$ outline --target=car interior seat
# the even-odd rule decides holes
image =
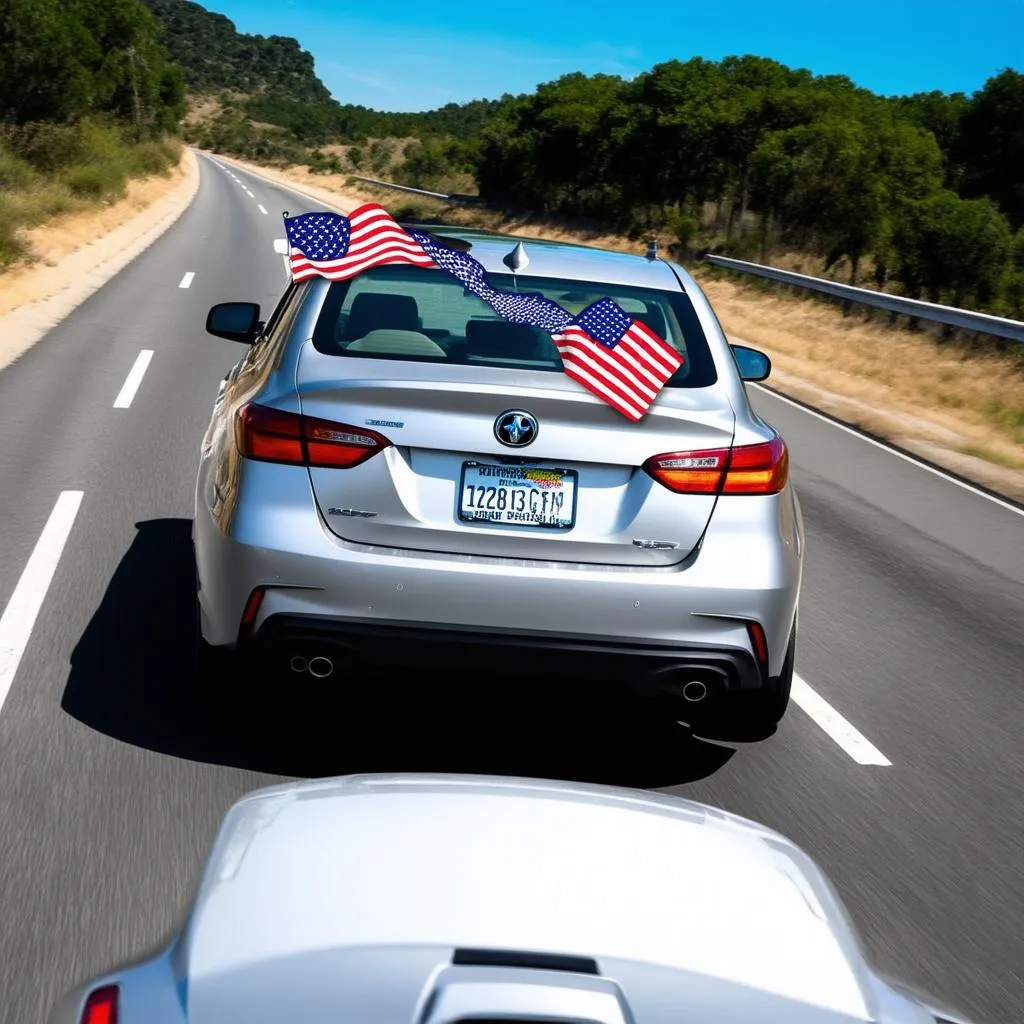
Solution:
[[[354,298],[344,329],[342,340],[349,341],[361,338],[373,330],[395,330],[419,332],[422,324],[416,300],[410,296],[398,294],[363,292]]]

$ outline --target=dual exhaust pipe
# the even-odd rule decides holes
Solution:
[[[298,674],[303,674],[307,673],[318,679],[325,679],[332,675],[335,670],[334,662],[326,656],[315,656],[309,659],[300,655],[295,655],[290,658],[289,666],[292,672]]]

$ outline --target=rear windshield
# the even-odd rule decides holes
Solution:
[[[322,353],[340,356],[562,372],[562,361],[548,332],[503,321],[484,300],[466,290],[457,279],[439,270],[402,266],[383,266],[366,271],[348,281],[332,283],[314,330],[313,345]],[[716,382],[716,370],[695,310],[685,293],[602,284],[488,273],[487,281],[504,291],[538,292],[574,314],[601,298],[610,297],[635,319],[644,323],[683,354],[684,364],[668,383],[669,387],[704,387]]]

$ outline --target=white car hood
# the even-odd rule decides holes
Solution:
[[[603,962],[637,962],[739,986],[860,1021],[872,1018],[870,975],[842,907],[814,865],[791,842],[760,826],[701,805],[646,794],[573,786],[522,780],[477,780],[472,777],[375,776],[280,787],[241,802],[229,815],[214,847],[177,955],[194,995],[219,989],[219,980],[254,968],[355,950],[454,948],[512,949],[589,956]]]

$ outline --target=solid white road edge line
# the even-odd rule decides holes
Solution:
[[[114,409],[126,409],[130,407],[150,362],[154,354],[153,350],[141,350],[113,404]]]
[[[862,765],[891,766],[892,762],[887,758],[848,721],[798,675],[794,674],[790,699],[799,707],[839,746],[857,763]]]
[[[178,287],[181,289],[188,289],[191,285],[195,277],[195,272],[186,272],[180,282]]]
[[[65,491],[60,493],[56,503],[0,619],[0,711],[4,704],[66,543],[76,518],[83,496],[82,491]]]
[[[971,485],[929,464],[895,449],[827,416],[822,414],[771,389],[754,384],[761,392],[772,398],[777,399],[826,423],[907,462],[912,464],[991,502],[1024,517],[1024,510],[997,497]]]

